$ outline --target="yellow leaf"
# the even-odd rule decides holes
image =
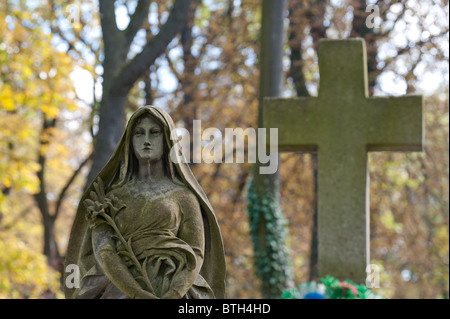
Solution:
[[[59,109],[58,108],[53,106],[43,105],[41,108],[44,113],[49,117],[51,118],[55,118],[58,114],[59,113]]]
[[[10,178],[5,176],[2,181],[2,182],[6,188],[8,188],[12,186],[12,184]]]
[[[8,111],[14,111],[15,108],[13,100],[10,98],[6,98],[1,101],[4,109]]]
[[[5,110],[9,111],[13,111],[15,109],[14,102],[12,98],[12,91],[10,86],[11,85],[5,84],[1,90],[0,100],[1,104]]]

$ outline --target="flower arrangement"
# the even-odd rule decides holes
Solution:
[[[363,285],[358,285],[347,279],[348,280],[341,281],[331,276],[327,276],[320,279],[321,283],[318,283],[314,281],[300,284],[299,283],[298,288],[289,289],[284,291],[281,297],[283,299],[382,299],[382,297],[373,293],[372,290]]]

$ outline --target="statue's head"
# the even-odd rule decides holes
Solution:
[[[137,119],[131,131],[132,136],[131,141],[132,153],[136,158],[139,163],[148,163],[150,164],[158,162],[162,160],[164,153],[164,132],[161,124],[152,116],[148,113],[145,113]]]
[[[136,170],[142,165],[148,165],[152,166],[156,169],[163,169],[166,176],[170,172],[167,170],[170,164],[168,161],[169,146],[165,137],[165,133],[167,131],[159,120],[149,113],[144,113],[137,118],[133,125],[130,132],[131,135],[129,148],[130,146],[131,150],[129,153],[131,166],[133,170],[131,174],[133,177],[137,172]]]
[[[170,159],[170,150],[174,143],[173,139],[175,135],[174,127],[172,119],[160,109],[154,107],[146,106],[137,110],[129,120],[124,134],[125,142],[121,149],[120,159],[120,164],[116,173],[113,178],[108,184],[113,188],[119,187],[134,178],[138,172],[140,165],[154,165],[155,168],[164,170],[164,174],[170,178],[176,183],[180,183],[176,172]]]

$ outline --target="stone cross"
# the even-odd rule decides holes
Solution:
[[[363,284],[366,278],[366,268],[370,261],[369,222],[368,151],[422,151],[423,141],[422,96],[390,97],[368,97],[367,61],[364,39],[333,40],[320,40],[319,51],[320,84],[318,97],[285,99],[279,98],[269,98],[264,101],[263,120],[265,128],[278,128],[279,151],[290,151],[318,152],[318,231],[319,253],[318,258],[319,276],[331,275],[343,280],[347,278]]]

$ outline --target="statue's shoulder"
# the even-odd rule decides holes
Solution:
[[[131,182],[128,182],[120,186],[114,186],[110,188],[112,189],[107,190],[106,196],[113,196],[130,195],[132,187],[133,186]]]
[[[177,183],[172,183],[171,186],[171,191],[175,193],[178,196],[189,196],[189,194],[193,194],[192,192],[186,185]]]
[[[197,201],[197,198],[192,190],[184,184],[174,183],[173,186],[172,192],[179,201]]]

